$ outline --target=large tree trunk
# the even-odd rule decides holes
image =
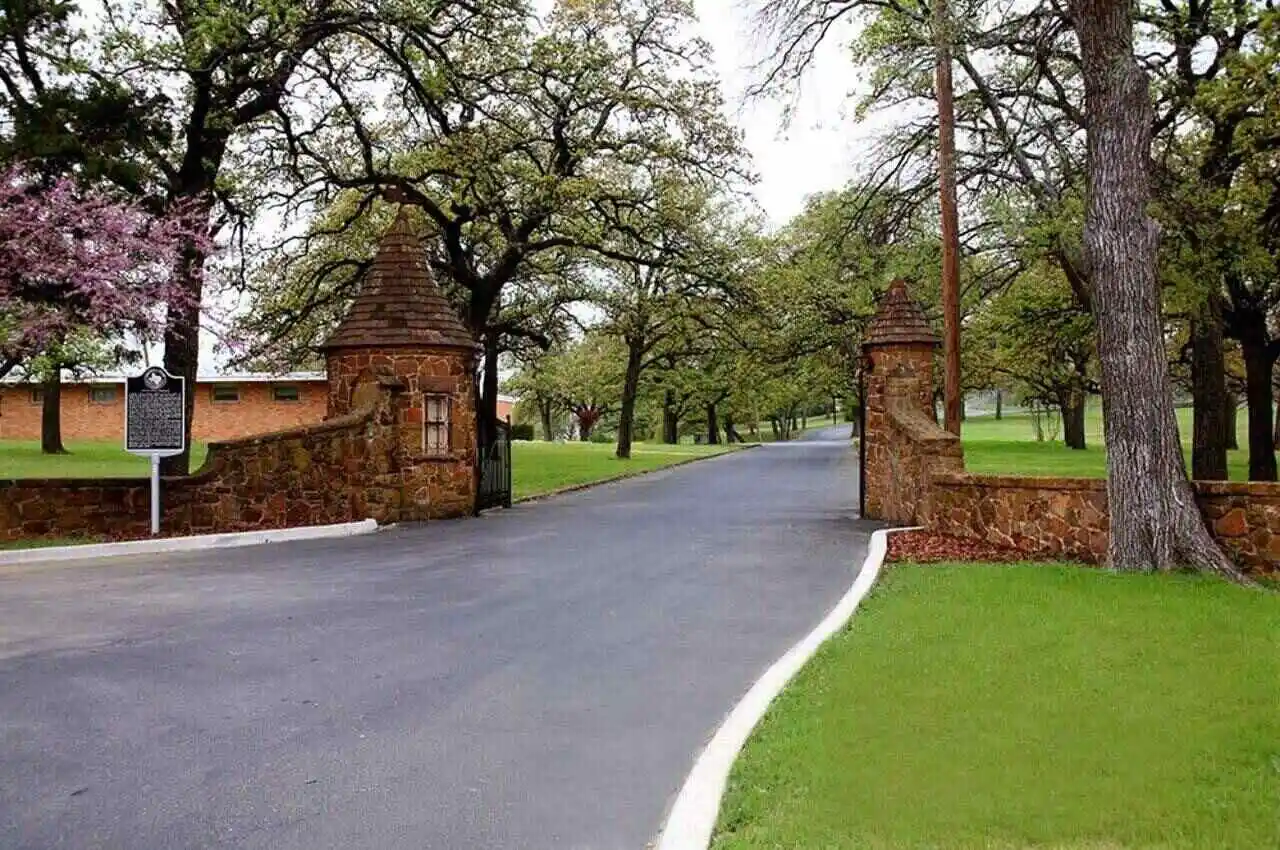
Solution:
[[[554,441],[554,429],[552,420],[553,406],[553,401],[549,399],[538,401],[538,405],[542,431],[544,441]]]
[[[1067,447],[1074,450],[1083,450],[1087,449],[1086,440],[1085,415],[1086,411],[1086,397],[1084,393],[1078,390],[1072,390],[1063,395],[1060,407],[1063,425],[1064,440]]]
[[[1239,401],[1235,393],[1228,390],[1224,398],[1226,430],[1226,448],[1230,451],[1239,450],[1238,429],[1238,413]]]
[[[1174,410],[1162,330],[1156,274],[1158,229],[1145,210],[1150,200],[1149,163],[1152,109],[1146,77],[1133,57],[1133,0],[1070,0],[1080,45],[1088,121],[1088,199],[1083,242],[1099,341],[1108,459],[1108,496],[1111,528],[1108,559],[1113,570],[1151,571],[1190,566],[1241,577],[1211,538],[1200,514],[1185,467]]]
[[[55,365],[42,383],[41,440],[41,449],[43,454],[66,454],[62,441],[61,432],[61,370]]]
[[[500,351],[499,342],[499,333],[495,330],[488,330],[482,335],[483,347],[483,364],[479,397],[477,403],[477,441],[479,446],[487,448],[492,446],[497,437],[497,413]]]
[[[1193,421],[1192,477],[1196,480],[1225,480],[1228,476],[1227,468],[1226,365],[1220,305],[1216,296],[1210,295],[1202,313],[1191,321]]]
[[[642,342],[629,343],[627,363],[624,374],[616,450],[616,456],[621,459],[630,459],[633,437],[635,407],[642,368],[643,348]]]
[[[199,357],[199,338],[200,306],[203,295],[203,275],[206,259],[204,252],[194,247],[190,247],[182,253],[178,271],[186,301],[168,305],[169,317],[163,338],[164,345],[163,366],[170,375],[182,377],[185,383],[185,447],[182,454],[161,458],[161,474],[172,476],[187,475],[190,470],[190,459]]]
[[[1002,392],[998,389],[996,390],[995,405],[995,419],[998,421],[1002,420]]]
[[[678,415],[675,411],[674,393],[668,389],[664,395],[662,415],[663,426],[662,439],[664,444],[677,444],[679,439],[679,428]]]
[[[594,409],[580,410],[577,415],[579,428],[579,440],[582,442],[589,442],[597,420]]]
[[[735,425],[731,416],[727,415],[724,418],[724,423],[725,439],[728,444],[740,443],[744,442],[741,436],[737,431]]]
[[[1278,449],[1280,449],[1280,398],[1277,398],[1276,407],[1275,424],[1275,428],[1273,446]]]
[[[1246,375],[1246,398],[1248,421],[1249,477],[1250,481],[1275,481],[1277,477],[1277,466],[1274,443],[1272,372],[1274,367],[1274,360],[1268,351],[1265,329],[1252,328],[1241,334],[1241,346]]]
[[[720,444],[719,421],[716,402],[706,404],[707,424],[707,443],[710,445],[716,445]]]

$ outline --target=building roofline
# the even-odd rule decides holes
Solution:
[[[250,373],[205,374],[197,376],[196,384],[277,383],[296,383],[323,382],[327,380],[326,372],[305,371],[275,374],[262,372]],[[110,373],[106,374],[76,376],[63,374],[62,383],[72,385],[103,384],[124,384],[127,376],[122,374]],[[9,375],[0,381],[0,385],[33,385],[39,383],[26,377]]]

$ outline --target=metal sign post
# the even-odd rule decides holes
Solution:
[[[160,458],[181,454],[185,449],[185,379],[170,375],[161,367],[151,367],[138,376],[128,378],[126,382],[125,413],[125,450],[130,453],[149,456],[151,461],[151,502],[150,506],[151,534],[156,536],[160,529]]]

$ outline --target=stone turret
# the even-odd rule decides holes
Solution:
[[[328,414],[331,418],[351,412],[371,384],[392,388],[399,446],[397,474],[403,476],[402,501],[397,512],[401,521],[467,515],[474,509],[477,440],[474,380],[478,354],[476,341],[432,278],[423,247],[403,206],[379,245],[375,258],[346,317],[323,345],[329,385]]]
[[[863,340],[866,418],[863,438],[866,461],[861,486],[865,488],[865,517],[907,524],[921,520],[926,509],[929,478],[934,472],[962,470],[963,459],[958,438],[938,427],[933,401],[933,355],[940,342],[920,305],[909,294],[904,280],[892,282]]]

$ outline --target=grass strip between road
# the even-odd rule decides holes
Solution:
[[[828,850],[1249,850],[1280,845],[1280,595],[1195,576],[1122,575],[1070,565],[970,565],[892,566],[845,632],[832,639],[775,702],[735,765],[720,815],[715,850],[758,848],[824,848]]]
[[[631,478],[759,446],[761,444],[746,444],[730,446],[637,446],[630,460],[622,460],[613,456],[614,446],[605,444],[561,443],[521,443],[513,443],[513,501],[518,503],[536,500]]]
[[[83,545],[102,542],[99,538],[83,537],[75,538],[53,538],[18,540],[0,541],[0,550],[13,550],[46,548]]]

